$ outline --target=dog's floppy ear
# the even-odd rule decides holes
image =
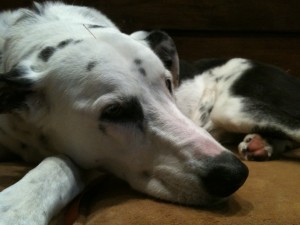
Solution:
[[[179,62],[177,50],[174,42],[172,38],[166,33],[162,31],[158,30],[153,30],[155,31],[148,32],[142,31],[138,31],[130,35],[135,39],[145,41],[150,48],[155,52],[162,61],[163,62],[165,67],[172,73],[173,78],[174,86],[177,87],[179,82]]]
[[[28,96],[34,92],[32,88],[35,80],[25,75],[29,72],[25,67],[19,67],[13,69],[9,72],[0,75],[0,113],[8,113],[14,110],[19,109],[25,106],[25,102]]]

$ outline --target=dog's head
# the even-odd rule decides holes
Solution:
[[[0,112],[17,114],[47,136],[47,147],[70,157],[83,168],[95,168],[100,167],[128,181],[133,188],[162,199],[187,204],[204,204],[215,203],[235,192],[244,182],[249,171],[234,155],[219,144],[203,129],[196,126],[177,109],[173,95],[174,87],[177,83],[178,75],[178,61],[176,49],[172,40],[167,34],[157,31],[148,33],[139,32],[129,36],[108,28],[102,28],[106,29],[94,38],[83,40],[68,39],[46,46],[17,65],[0,77]]]

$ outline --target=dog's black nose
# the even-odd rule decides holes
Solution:
[[[207,192],[214,196],[219,197],[226,197],[232,194],[242,186],[248,176],[248,168],[233,154],[229,152],[225,152],[214,158],[207,161],[208,172],[202,180]]]

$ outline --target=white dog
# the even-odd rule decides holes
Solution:
[[[198,127],[178,110],[174,102],[173,87],[178,78],[178,61],[175,47],[169,36],[162,32],[138,32],[129,36],[120,32],[116,26],[102,14],[90,8],[70,6],[59,3],[46,3],[41,5],[36,3],[33,10],[22,9],[1,14],[2,72],[0,79],[0,153],[2,160],[11,152],[30,162],[42,162],[21,180],[0,193],[0,225],[40,225],[47,224],[53,216],[84,188],[81,169],[99,168],[112,173],[125,180],[135,189],[161,199],[186,204],[214,204],[229,196],[243,184],[248,174],[247,168],[230,152],[213,139],[205,130]]]

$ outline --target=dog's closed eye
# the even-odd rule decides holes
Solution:
[[[109,105],[109,106],[105,108],[101,115],[101,120],[113,121],[117,120],[121,115],[122,117],[122,110],[123,112],[121,105],[117,103],[115,104]]]
[[[102,112],[100,116],[100,121],[106,122],[121,123],[141,123],[144,119],[144,115],[141,104],[137,98],[132,97],[122,100],[122,102],[113,103],[107,106]]]

